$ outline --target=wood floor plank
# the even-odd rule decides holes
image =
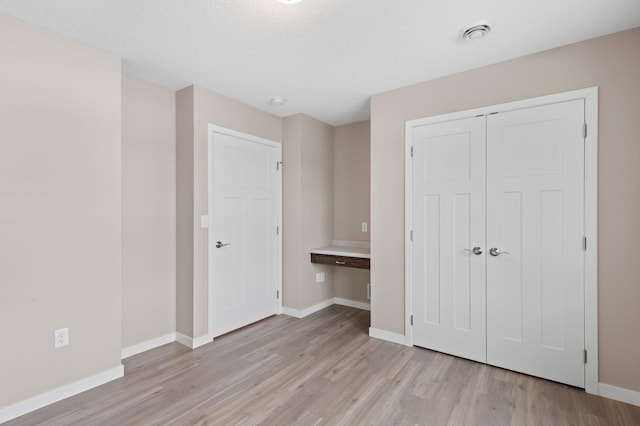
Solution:
[[[411,348],[368,337],[369,312],[342,306],[332,306],[303,319],[276,316],[216,339],[213,343],[191,350],[175,342],[124,360],[125,377],[10,421],[7,425],[277,425],[499,425],[523,426],[552,425],[640,425],[640,407],[634,406],[587,394],[583,390],[419,348]]]

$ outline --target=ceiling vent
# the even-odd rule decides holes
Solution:
[[[466,40],[476,40],[484,37],[491,31],[491,27],[487,24],[484,23],[480,24],[474,25],[465,29],[463,33],[462,32],[462,37]]]

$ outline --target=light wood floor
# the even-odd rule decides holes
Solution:
[[[281,315],[217,339],[213,343],[192,351],[176,343],[170,344],[124,360],[125,377],[14,420],[9,425],[51,424],[56,425],[179,425],[202,424],[237,425],[341,424],[346,425],[422,425],[640,425],[640,408],[587,394],[582,390],[418,348],[410,348],[368,337],[369,312],[335,305],[304,319],[296,319]]]

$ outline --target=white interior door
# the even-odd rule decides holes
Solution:
[[[280,160],[281,147],[259,142],[247,137],[214,132],[210,161],[212,166],[210,189],[210,216],[212,220],[209,231],[210,275],[210,287],[211,293],[209,310],[211,334],[215,337],[277,313],[279,308],[280,264],[279,227],[281,180],[277,165]]]
[[[416,345],[486,363],[485,262],[485,117],[474,117],[466,119],[424,126],[414,129],[413,146],[413,208],[412,283],[413,341]]]
[[[487,249],[498,249],[497,257],[487,253],[487,363],[584,388],[584,251],[583,246],[584,226],[584,100],[566,102],[490,115],[487,119]]]

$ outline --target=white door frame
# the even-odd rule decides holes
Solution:
[[[207,203],[208,209],[209,225],[212,225],[212,220],[214,208],[213,203],[213,188],[209,184],[213,178],[213,165],[212,158],[214,138],[214,133],[222,134],[242,139],[275,148],[277,155],[277,161],[281,163],[282,159],[282,144],[274,141],[211,124],[208,124],[208,144],[207,161],[208,165],[207,190],[208,199]],[[277,217],[277,224],[279,231],[277,235],[278,241],[278,249],[277,254],[278,258],[277,273],[278,275],[277,286],[279,294],[277,310],[277,314],[282,314],[282,213],[282,173],[278,173],[276,183],[278,200],[276,213]],[[208,320],[208,333],[211,334],[213,329],[213,316],[211,310],[213,303],[213,265],[213,254],[209,249],[212,245],[214,237],[208,228],[207,254],[208,304],[207,310]],[[272,165],[282,170],[277,164]]]
[[[598,257],[597,208],[598,136],[598,86],[577,90],[452,113],[405,121],[405,128],[405,296],[405,344],[413,347],[413,341],[411,321],[412,309],[412,255],[411,232],[413,224],[412,211],[412,179],[413,169],[411,157],[412,136],[414,127],[484,115],[580,99],[585,100],[585,121],[587,125],[587,132],[585,140],[585,192],[584,196],[585,234],[587,241],[584,270],[585,284],[584,304],[585,322],[585,348],[588,354],[588,361],[585,365],[585,391],[592,394],[598,394],[598,281],[597,277]]]

